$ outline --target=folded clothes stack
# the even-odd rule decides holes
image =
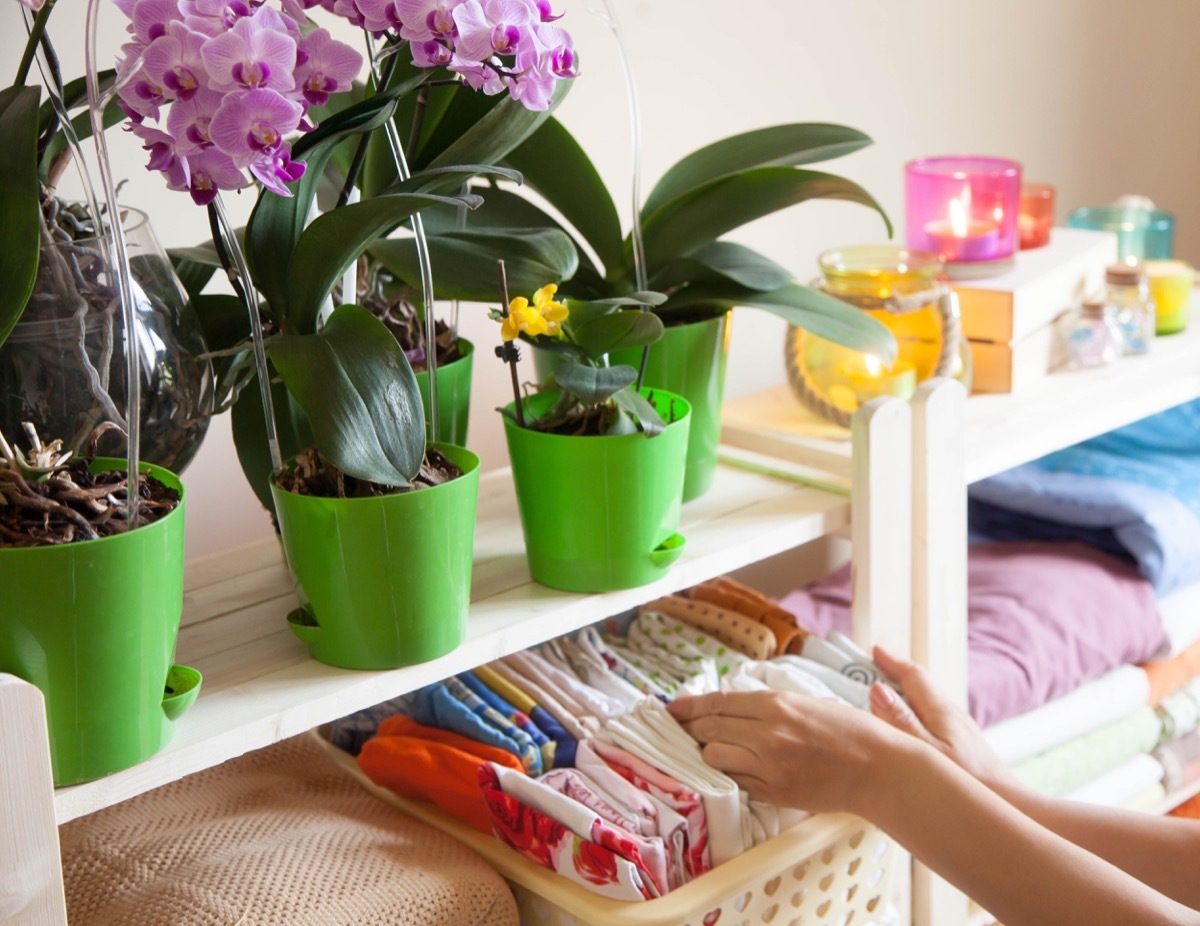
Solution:
[[[359,766],[373,781],[404,796],[430,802],[481,831],[490,832],[525,856],[602,896],[631,901],[657,898],[801,821],[807,814],[750,800],[731,778],[705,764],[699,747],[664,707],[675,696],[721,690],[783,689],[866,707],[869,687],[881,675],[868,656],[837,631],[818,637],[767,597],[730,579],[721,579],[643,605],[621,635],[590,628],[444,680],[335,724],[330,739],[358,755]]]
[[[1186,747],[1172,744],[1197,727],[1192,680],[1200,676],[1200,469],[1200,404],[1197,400],[976,483],[969,489],[968,616],[968,707],[994,747],[1026,783],[1047,793],[1112,804],[1150,806],[1185,783]],[[780,602],[814,631],[849,626],[850,580],[845,569]]]

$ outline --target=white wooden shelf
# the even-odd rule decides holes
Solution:
[[[1111,366],[1088,370],[1055,372],[1031,389],[1015,395],[973,395],[967,400],[965,427],[966,479],[970,483],[1200,396],[1200,325],[1199,321],[1183,333],[1156,339],[1147,355],[1124,357]],[[731,445],[828,469],[836,474],[850,472],[850,431],[829,423],[806,409],[786,384],[761,393],[727,402],[724,409],[722,440]],[[1200,299],[1194,299],[1193,309],[1200,313]]]
[[[687,540],[687,550],[665,577],[652,585],[596,596],[555,591],[533,583],[529,576],[509,471],[490,472],[481,479],[468,639],[454,651],[438,660],[396,670],[372,672],[337,669],[312,660],[286,627],[285,616],[297,603],[278,543],[273,540],[187,564],[184,611],[176,661],[199,669],[205,677],[198,701],[178,723],[172,742],[159,753],[131,769],[91,782],[55,790],[55,817],[62,823],[395,696],[630,609],[643,602],[730,571],[846,527],[850,522],[849,494],[808,485],[803,469],[735,450],[727,450],[710,493],[683,506],[681,529]]]

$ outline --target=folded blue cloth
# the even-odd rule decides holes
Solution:
[[[1079,541],[1135,562],[1160,597],[1183,585],[1200,581],[1200,403],[1198,399],[973,484],[969,491],[969,517],[971,536],[999,540]]]

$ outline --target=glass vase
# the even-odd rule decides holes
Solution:
[[[70,450],[83,450],[94,427],[107,420],[126,426],[125,333],[107,239],[92,237],[65,240],[50,227],[44,227],[37,280],[24,314],[0,349],[0,430],[11,438],[21,435],[21,422],[32,421],[43,440],[61,439]],[[144,213],[130,209],[122,211],[138,317],[136,334],[141,352],[142,380],[141,415],[141,458],[179,474],[199,449],[214,407],[213,373],[200,323]],[[117,456],[124,447],[115,437],[104,437],[100,450]]]

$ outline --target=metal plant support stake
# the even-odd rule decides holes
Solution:
[[[434,289],[428,245],[421,215],[416,211],[411,218],[421,280],[422,298],[425,310],[425,345],[429,403],[427,422],[431,444],[439,441],[436,328],[434,314]],[[389,117],[384,124],[385,134],[400,182],[408,180],[411,174],[394,119]],[[365,33],[368,59],[372,77],[378,90],[384,90],[380,83],[381,70],[370,33]]]
[[[612,33],[618,49],[625,82],[629,111],[632,165],[631,200],[632,204],[631,237],[635,282],[640,293],[649,290],[640,214],[641,163],[643,147],[639,101],[632,63],[622,36],[619,24],[610,0],[604,0],[604,12],[597,10],[588,3],[587,10],[606,24]],[[644,345],[642,352],[635,388],[641,390],[649,355],[650,345]],[[649,312],[649,307],[643,304],[642,311]]]

